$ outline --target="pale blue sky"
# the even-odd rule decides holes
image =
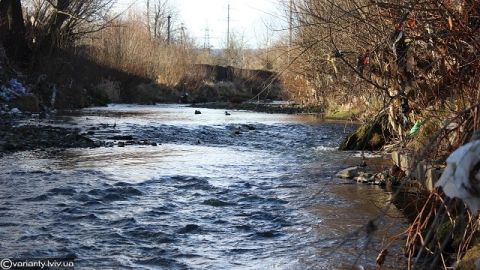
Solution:
[[[198,45],[203,46],[205,38],[205,30],[208,24],[210,39],[210,44],[215,48],[223,47],[226,43],[228,2],[230,5],[230,11],[231,21],[230,25],[231,31],[243,36],[246,43],[249,47],[260,47],[265,46],[267,35],[272,41],[272,37],[279,34],[265,24],[272,25],[274,29],[280,29],[281,21],[278,15],[282,13],[280,7],[279,0],[168,0],[170,4],[176,8],[179,14],[181,22],[184,22],[188,32],[195,38]],[[146,0],[118,0],[117,8],[124,9],[134,2],[134,9],[141,10],[144,6]]]

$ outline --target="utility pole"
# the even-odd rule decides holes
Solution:
[[[181,27],[181,37],[183,48],[186,49],[186,28],[182,22]]]
[[[228,3],[227,20],[227,50],[230,46],[230,3]]]
[[[150,16],[150,2],[151,1],[147,0],[146,4],[147,8],[147,15],[146,13],[147,21],[147,28],[151,39],[152,35],[151,31]]]
[[[208,49],[209,51],[210,47],[210,33],[209,33],[210,31],[208,25],[208,23],[205,29],[204,40],[204,49]]]
[[[168,15],[167,20],[167,43],[170,44],[171,40],[171,15]]]

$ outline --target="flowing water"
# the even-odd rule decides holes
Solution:
[[[377,223],[379,230],[367,236],[364,226],[381,212],[390,195],[377,187],[353,184],[332,177],[338,170],[358,161],[354,153],[339,152],[335,149],[345,134],[354,127],[345,124],[323,122],[312,116],[280,115],[233,111],[229,117],[221,110],[201,109],[202,114],[195,116],[194,109],[175,105],[139,106],[114,105],[107,108],[88,109],[55,119],[51,124],[69,125],[87,130],[99,126],[104,127],[91,135],[96,139],[105,139],[113,135],[124,135],[159,143],[158,146],[133,146],[94,149],[44,150],[21,152],[4,156],[0,160],[0,257],[33,258],[73,256],[78,269],[346,269],[351,265],[375,266],[375,255],[380,251],[383,232],[391,221],[396,224],[393,229],[398,229],[404,221],[395,209],[390,208],[387,215]]]

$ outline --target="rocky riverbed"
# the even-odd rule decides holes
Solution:
[[[18,119],[2,119],[0,122],[0,155],[10,152],[51,148],[79,148],[98,147],[102,144],[93,140],[81,134],[79,129],[65,128],[46,125],[38,125],[26,123],[20,123]]]
[[[9,114],[0,118],[0,156],[9,153],[32,150],[43,150],[51,148],[63,149],[74,148],[120,147],[132,145],[140,145],[157,146],[157,143],[147,139],[143,139],[128,135],[118,135],[115,126],[101,123],[97,124],[78,127],[70,126],[59,126],[58,122],[43,118],[41,120],[39,115],[24,114],[16,115]],[[95,136],[102,133],[102,136]]]

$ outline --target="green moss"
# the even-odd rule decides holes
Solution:
[[[337,108],[333,108],[335,109],[328,110],[325,115],[325,119],[332,120],[349,120],[354,119],[356,114],[354,111],[350,110],[345,110]]]
[[[367,123],[362,125],[353,133],[348,136],[342,143],[339,148],[341,150],[378,150],[382,147],[385,142],[384,138],[390,136],[386,127],[386,119],[382,118],[378,122],[372,123]]]
[[[476,261],[480,259],[480,244],[477,244],[467,251],[463,257],[460,261],[456,269],[459,270],[473,270],[477,269],[476,265]]]
[[[444,240],[450,233],[453,229],[453,227],[452,223],[448,220],[438,226],[435,236],[440,241]]]

